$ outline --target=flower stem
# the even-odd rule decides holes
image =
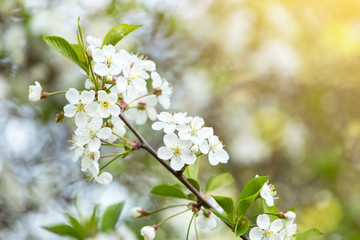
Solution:
[[[148,212],[149,215],[154,214],[167,209],[178,207],[184,206],[188,206],[188,204],[181,204],[177,205],[174,205],[162,208],[151,212]]]
[[[156,93],[153,92],[149,93],[145,95],[138,97],[131,101],[128,105],[129,106],[136,101],[140,99],[150,95],[155,94]]]
[[[132,150],[130,150],[117,154],[117,156],[111,160],[102,167],[100,169],[99,174],[101,173],[103,169],[113,162],[120,157],[124,155],[125,155],[131,151]]]
[[[195,213],[195,217],[194,226],[196,235],[196,239],[199,240],[199,238],[198,234],[196,220],[197,216]]]
[[[105,143],[106,144],[113,146],[121,147],[125,147],[125,145],[123,144],[117,144],[111,143],[107,141],[101,139],[101,141]]]
[[[47,93],[47,97],[50,96],[61,94],[68,92],[66,91],[55,91],[57,92]]]
[[[197,213],[194,213],[191,218],[189,224],[187,231],[186,240],[190,239],[189,238],[190,228],[193,220],[196,214]]]
[[[182,214],[190,210],[191,209],[187,209],[183,211],[173,215],[165,219],[158,224],[157,225],[159,226],[167,221],[172,218]]]

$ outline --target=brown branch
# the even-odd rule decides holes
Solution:
[[[125,124],[134,134],[139,140],[141,144],[141,146],[140,147],[144,149],[148,152],[161,164],[170,172],[181,182],[196,196],[199,202],[205,207],[211,209],[209,208],[215,209],[204,197],[204,196],[188,182],[182,173],[182,171],[176,171],[166,162],[160,158],[158,156],[156,152],[151,146],[142,136],[131,124],[125,117],[123,112],[121,112],[119,116],[121,119]],[[239,237],[243,239],[246,240],[248,239],[244,236]],[[225,224],[231,228],[233,228],[231,226],[226,223]]]

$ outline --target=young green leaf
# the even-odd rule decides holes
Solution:
[[[295,204],[294,206],[288,209],[288,211],[292,211],[295,212],[295,211],[298,206],[298,204]]]
[[[98,220],[99,222],[98,214],[99,206],[97,203],[94,207],[92,215],[88,221],[86,223],[85,227],[87,235],[88,236],[94,236],[98,230]]]
[[[205,188],[205,194],[207,194],[224,187],[232,183],[234,180],[231,174],[229,173],[224,173],[214,177],[210,177],[206,183]]]
[[[65,224],[60,224],[56,225],[44,226],[43,228],[49,231],[59,235],[61,236],[65,236],[72,237],[76,239],[83,240],[84,238],[77,230],[70,226]]]
[[[190,178],[187,178],[187,180],[193,187],[199,191],[200,191],[200,185],[198,181],[194,179]]]
[[[246,218],[239,218],[238,222],[236,224],[235,228],[235,232],[236,236],[240,236],[244,234],[248,231],[249,227],[249,220]]]
[[[151,193],[163,196],[165,196],[179,198],[187,199],[187,197],[185,193],[184,193],[178,188],[174,186],[168,185],[157,185],[159,186],[155,186],[151,191]]]
[[[278,214],[278,210],[277,210],[276,206],[269,207],[266,203],[264,199],[258,199],[257,201],[261,200],[261,206],[264,213],[270,213],[278,215],[276,214]],[[273,221],[277,219],[278,219],[278,217],[274,215],[268,215],[271,221]]]
[[[258,196],[260,191],[262,187],[265,183],[268,178],[267,176],[261,176],[263,177],[258,177],[253,179],[247,183],[241,193],[239,202],[238,207],[238,216],[243,215],[244,215],[248,208],[251,206]]]
[[[297,240],[310,240],[314,239],[319,236],[323,234],[323,233],[318,230],[318,229],[317,229],[314,228],[310,229],[305,232],[298,234],[295,235],[296,239]]]
[[[122,24],[120,24],[111,29],[107,34],[104,39],[102,46],[107,45],[111,45],[115,46],[119,41],[127,35],[141,26],[143,25]]]
[[[234,203],[232,198],[231,197],[221,196],[213,196],[212,194],[212,196],[215,200],[229,216],[232,218],[234,214]]]
[[[117,222],[119,218],[124,205],[124,202],[119,202],[121,203],[114,204],[108,207],[105,211],[102,217],[101,226],[101,228],[100,228],[102,232],[106,232],[113,231]]]
[[[66,214],[67,218],[68,218],[69,222],[73,228],[79,232],[84,239],[85,237],[85,232],[83,227],[78,220],[71,215],[70,214]]]
[[[82,68],[86,71],[87,71],[86,64],[86,62],[85,57],[80,45],[76,44],[71,44],[71,46],[77,55],[79,61],[83,66]]]
[[[64,39],[60,37],[56,36],[46,36],[42,35],[43,38],[46,43],[55,50],[72,61],[78,65],[86,71],[87,71],[87,69],[85,65],[80,61],[77,54],[73,48],[70,43],[69,43]]]

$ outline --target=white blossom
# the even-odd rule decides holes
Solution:
[[[208,127],[204,127],[204,123],[205,124],[203,119],[199,117],[194,117],[188,125],[181,125],[178,127],[179,133],[178,133],[180,138],[184,140],[191,140],[194,144],[198,145],[203,142],[206,138],[208,138],[213,135],[213,128]]]
[[[199,146],[200,146],[200,151],[205,154],[209,153],[209,158],[208,158],[211,165],[216,165],[220,162],[223,163],[227,163],[229,159],[229,156],[227,152],[223,149],[223,145],[222,143],[217,136],[210,136],[207,140],[203,141]]]
[[[249,234],[250,240],[280,240],[281,238],[280,231],[283,227],[282,221],[279,219],[277,219],[271,223],[270,220],[269,216],[265,214],[262,214],[257,217],[257,227],[255,227],[251,229]]]
[[[29,93],[28,97],[29,101],[34,102],[38,101],[42,98],[41,97],[42,88],[39,82],[37,81],[35,81],[35,85],[30,85],[29,88]]]
[[[99,183],[105,185],[109,184],[113,179],[113,176],[108,172],[103,172],[99,175],[94,176],[94,180]]]
[[[286,222],[292,224],[294,221],[296,217],[296,214],[294,212],[290,211],[286,211],[284,214],[284,216],[286,220]]]
[[[295,239],[294,234],[296,234],[297,230],[297,226],[298,225],[290,223],[292,224],[286,224],[286,227],[280,232],[281,238],[281,240],[291,240]]]
[[[170,97],[172,93],[172,90],[168,83],[165,79],[161,79],[160,75],[156,72],[152,72],[151,74],[152,82],[152,86],[156,93],[159,103],[166,109],[168,109],[170,106]]]
[[[101,48],[102,42],[100,39],[90,36],[87,36],[86,41],[90,44],[87,48],[87,54],[90,56],[94,55],[93,54],[94,49],[99,48]]]
[[[157,115],[157,117],[159,121],[155,122],[151,125],[154,130],[164,130],[165,133],[172,133],[177,129],[178,125],[182,125],[190,122],[192,118],[190,117],[186,117],[187,113],[177,113],[173,114],[172,112],[161,112],[161,113]]]
[[[274,206],[274,199],[276,199],[276,193],[274,185],[270,184],[268,184],[268,180],[263,186],[260,191],[260,195],[262,199],[263,198],[268,206],[270,207]]]
[[[99,172],[99,166],[98,161],[100,157],[100,153],[101,152],[97,151],[92,152],[87,148],[82,156],[81,163],[81,171],[87,172],[86,171],[90,172],[92,176],[97,176],[97,175]]]
[[[153,240],[155,237],[155,233],[156,229],[152,226],[146,226],[141,229],[141,236],[143,236],[145,240]]]
[[[128,62],[124,65],[123,71],[123,75],[125,76],[120,76],[117,78],[116,85],[120,93],[122,93],[127,96],[131,98],[135,98],[137,96],[138,92],[143,92],[147,90],[146,87],[146,83],[145,79],[149,77],[148,73],[144,70],[144,67],[141,62],[136,62],[136,63],[132,65]]]
[[[189,165],[194,163],[196,159],[195,155],[190,149],[192,142],[188,140],[182,140],[178,138],[176,134],[172,133],[171,133],[164,135],[164,142],[166,146],[165,147],[161,147],[159,148],[157,153],[160,159],[167,160],[171,159],[170,164],[173,169],[177,171],[181,170],[184,165],[187,164]]]
[[[83,91],[80,95],[79,91],[73,88],[71,88],[66,92],[65,96],[66,98],[69,102],[69,104],[65,105],[64,108],[64,114],[65,116],[70,118],[75,116],[75,122],[76,126],[81,127],[85,125],[88,121],[88,116],[94,116],[92,113],[94,109],[96,109],[98,105],[97,103],[93,102],[95,97],[95,93],[93,90],[87,91]]]
[[[86,143],[88,146],[90,151],[94,152],[98,150],[100,148],[101,144],[100,138],[104,140],[110,137],[112,133],[111,129],[108,127],[102,127],[103,121],[101,118],[93,118],[90,122],[83,127],[79,127],[75,132],[75,135],[77,135],[80,143],[84,146]]]
[[[202,210],[197,218],[197,222],[199,226],[199,227],[204,229],[207,228],[210,230],[214,230],[217,226],[218,225],[216,217],[210,210],[206,209],[207,210]]]
[[[131,120],[135,120],[136,124],[141,125],[145,123],[148,117],[152,120],[156,120],[157,113],[155,107],[157,103],[157,97],[153,95],[149,95],[151,96],[147,96],[136,102],[138,106],[134,108],[130,108],[126,111],[125,112],[125,116],[129,118]]]
[[[93,51],[92,56],[95,63],[94,66],[94,72],[100,76],[113,75],[119,75],[124,65],[120,55],[117,53],[115,53],[115,47],[111,45],[106,45],[101,49],[96,47]]]
[[[81,143],[81,142],[78,136],[74,135],[73,135],[71,140],[72,144],[70,147],[71,150],[75,150],[74,151],[72,158],[73,162],[76,162],[83,153],[85,150],[84,146]]]
[[[103,118],[106,118],[110,116],[110,115],[114,116],[118,116],[120,113],[120,107],[116,104],[118,99],[118,98],[117,94],[112,92],[112,93],[107,94],[105,91],[101,90],[99,91],[98,92],[98,100],[99,104],[97,110],[98,114]]]

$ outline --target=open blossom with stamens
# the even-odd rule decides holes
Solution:
[[[223,149],[223,145],[222,143],[217,136],[210,136],[207,140],[203,141],[199,146],[200,146],[200,151],[205,154],[209,153],[209,161],[211,165],[216,165],[220,162],[221,163],[227,163],[229,159],[229,156],[227,152]]]
[[[144,65],[143,67],[142,62],[136,62],[136,63],[132,65],[128,62],[124,65],[123,71],[123,75],[125,76],[120,76],[117,78],[116,85],[120,93],[122,93],[127,96],[131,98],[133,98],[137,97],[138,92],[144,92],[148,89],[146,89],[146,84],[145,80],[149,77],[148,73],[144,70]]]
[[[28,97],[29,101],[34,102],[38,101],[42,98],[41,97],[42,88],[39,82],[37,81],[35,81],[35,85],[30,85],[29,88],[29,93]]]
[[[136,124],[141,125],[145,123],[148,117],[152,120],[154,121],[156,119],[157,113],[155,108],[157,104],[157,100],[156,96],[152,95],[148,96],[147,96],[136,102],[139,105],[135,108],[131,108],[129,109],[125,112],[125,116],[129,118],[131,120],[135,120]]]
[[[193,153],[190,149],[192,142],[188,140],[187,141],[179,139],[176,134],[172,133],[171,133],[164,135],[164,142],[166,146],[165,147],[161,147],[159,148],[157,153],[160,159],[167,160],[171,159],[170,164],[173,169],[177,171],[181,170],[182,168],[185,164],[189,164],[189,165],[194,163],[196,159],[195,153]]]
[[[100,157],[100,153],[101,152],[97,151],[92,152],[87,148],[82,156],[81,163],[81,170],[85,172],[85,171],[89,171],[92,175],[93,176],[98,174],[99,172],[99,166],[98,161]]]
[[[177,113],[173,114],[172,112],[161,112],[161,113],[157,115],[157,117],[159,121],[155,122],[151,125],[154,130],[164,130],[165,133],[172,133],[177,129],[178,125],[180,125],[188,123],[191,121],[192,117],[186,117],[187,113]]]
[[[77,134],[79,143],[83,146],[87,143],[89,150],[93,152],[97,151],[100,148],[101,144],[100,138],[104,140],[110,137],[112,133],[111,129],[108,127],[102,127],[103,121],[101,118],[93,118],[90,122],[83,127],[78,128],[75,132],[75,136]]]
[[[214,230],[217,226],[218,223],[217,222],[216,216],[209,210],[207,209],[200,211],[199,215],[197,218],[197,222],[199,226],[199,227],[204,229],[207,228],[210,230]]]
[[[114,116],[118,116],[120,113],[120,107],[116,104],[118,99],[118,98],[117,94],[112,92],[112,93],[107,94],[105,91],[101,90],[99,91],[98,92],[98,100],[99,104],[97,110],[98,114],[103,118],[106,118],[110,116],[110,115]]]
[[[157,96],[159,103],[166,109],[168,109],[170,106],[170,97],[172,93],[172,89],[170,88],[169,84],[165,79],[161,79],[160,75],[156,72],[152,72],[151,74],[152,82],[152,86]]]
[[[283,227],[282,221],[279,219],[277,219],[271,223],[270,220],[269,216],[265,214],[262,214],[257,217],[257,227],[255,227],[251,229],[249,234],[250,240],[280,240],[281,238],[280,231]]]
[[[263,186],[260,191],[260,197],[264,199],[266,203],[269,207],[274,206],[274,199],[276,199],[276,193],[274,185],[270,184],[268,184],[268,180]]]
[[[117,53],[115,53],[115,47],[111,45],[105,45],[102,49],[98,48],[95,48],[92,53],[92,56],[95,63],[94,66],[94,72],[100,76],[113,75],[119,75],[124,65],[120,55]]]
[[[204,123],[205,124],[203,119],[199,117],[194,117],[188,125],[179,125],[178,129],[179,131],[179,137],[184,140],[191,140],[194,144],[198,145],[203,142],[206,138],[208,138],[213,135],[213,128],[209,127],[204,127]]]
[[[70,118],[75,116],[75,124],[79,127],[81,127],[85,125],[88,121],[88,116],[93,116],[92,111],[93,113],[93,109],[96,109],[98,105],[97,103],[93,102],[95,97],[95,93],[93,90],[89,91],[83,91],[80,95],[79,91],[73,88],[71,88],[66,92],[65,96],[66,98],[69,102],[69,104],[65,105],[64,108],[64,114],[65,116]]]

